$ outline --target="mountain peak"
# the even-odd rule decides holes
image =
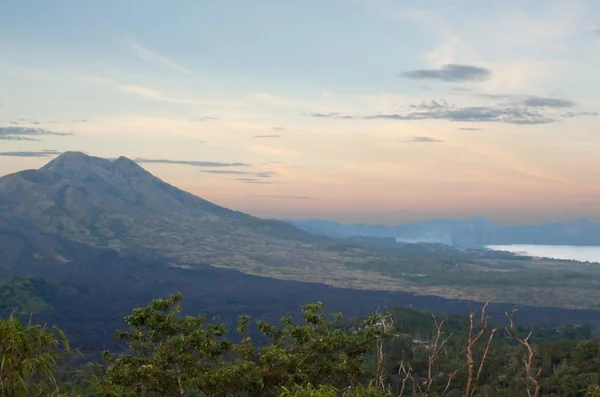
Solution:
[[[104,159],[88,155],[82,152],[74,151],[66,151],[45,165],[40,169],[48,171],[66,168],[73,168],[75,169],[83,167],[87,165],[106,166],[111,161]]]
[[[77,151],[66,151],[61,154],[55,158],[55,160],[59,160],[60,162],[75,161],[87,161],[92,158],[94,156],[90,156],[83,152]]]
[[[128,176],[132,176],[136,175],[141,176],[141,175],[150,174],[146,170],[134,161],[124,156],[120,156],[120,157],[113,161],[112,162],[113,170],[124,175]]]
[[[150,174],[134,161],[122,155],[116,159],[107,159],[88,155],[82,152],[72,151],[67,151],[52,160],[40,169],[42,171],[49,171],[56,172],[62,175],[75,173],[79,174],[92,173],[116,173],[125,176],[139,176],[148,175]]]

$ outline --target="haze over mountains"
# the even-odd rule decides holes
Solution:
[[[459,246],[501,245],[514,244],[573,245],[600,245],[600,223],[582,219],[577,219],[570,222],[555,222],[536,225],[510,226],[500,224],[484,218],[474,217],[462,220],[449,220],[441,219],[390,226],[365,224],[343,224],[326,220],[314,219],[301,221],[291,220],[289,222],[311,233],[319,235],[342,238],[357,236],[370,237],[393,237],[402,242],[415,242],[438,243]]]

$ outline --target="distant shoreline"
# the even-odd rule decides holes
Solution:
[[[507,245],[486,245],[485,248],[490,250],[511,252],[515,254],[529,256],[538,259],[544,259],[563,260],[581,262],[600,263],[600,246],[555,245],[516,244],[509,244]]]

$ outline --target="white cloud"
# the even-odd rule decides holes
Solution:
[[[111,86],[123,92],[135,95],[139,97],[173,103],[177,103],[186,105],[209,106],[233,106],[237,104],[231,101],[211,100],[204,100],[174,97],[166,95],[154,89],[147,87],[138,85],[122,84],[110,79],[100,77],[86,76],[83,79],[89,82]]]
[[[267,93],[252,93],[248,96],[254,100],[264,104],[279,107],[293,108],[294,104],[289,100],[285,98],[273,94]]]
[[[279,147],[267,146],[259,145],[255,145],[250,147],[250,151],[251,150],[258,153],[263,154],[285,158],[297,157],[298,153],[292,150]]]
[[[197,76],[197,74],[193,71],[180,65],[174,61],[166,57],[156,53],[146,48],[139,43],[128,38],[127,42],[129,46],[131,46],[138,58],[143,60],[175,71],[186,75],[193,76]]]

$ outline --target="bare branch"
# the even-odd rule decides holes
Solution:
[[[509,327],[505,328],[510,338],[516,341],[522,345],[527,349],[527,357],[523,359],[525,374],[524,376],[525,380],[526,390],[528,397],[539,397],[541,389],[541,380],[542,368],[535,369],[535,350],[529,341],[529,340],[532,335],[532,331],[524,338],[520,338],[515,331],[514,322],[514,315],[517,311],[516,307],[511,313],[512,314],[505,313],[509,321]]]
[[[485,315],[487,308],[492,301],[487,300],[481,310],[481,317],[478,331],[475,335],[475,327],[474,318],[475,312],[471,308],[471,303],[469,302],[470,313],[469,316],[469,329],[466,352],[468,377],[465,392],[465,397],[473,397],[475,394],[485,361],[491,345],[492,340],[497,332],[497,329],[493,329],[488,340],[487,344],[476,375],[474,376],[475,361],[473,357],[473,350],[477,343],[486,332],[489,324],[489,318]]]
[[[440,357],[441,351],[448,341],[449,337],[439,342],[444,333],[443,328],[444,321],[438,322],[434,315],[432,314],[434,324],[436,328],[436,335],[433,343],[431,347],[431,352],[428,358],[428,369],[424,395],[425,397],[429,395],[433,382],[433,367]]]
[[[494,328],[491,332],[479,366],[477,374],[475,380],[473,384],[473,388],[471,392],[471,396],[475,395],[474,394],[480,378],[483,368],[485,362],[493,339],[495,335],[498,330],[497,328]]]
[[[402,360],[400,364],[399,370],[399,374],[402,373],[405,375],[402,378],[402,382],[400,391],[399,396],[403,396],[407,381],[409,381],[410,380],[413,384],[413,395],[414,393],[414,378],[412,375],[412,368],[410,367],[407,369],[404,365],[404,360]]]
[[[449,389],[452,381],[454,377],[459,371],[458,369],[456,370],[450,374],[445,388],[441,395],[441,397],[444,397]]]
[[[388,335],[389,332],[393,330],[393,326],[394,322],[391,314],[386,315],[381,317],[379,324],[382,331],[379,336],[377,343],[377,367],[376,382],[376,386],[382,388],[384,387],[384,360],[383,341],[384,337]]]

